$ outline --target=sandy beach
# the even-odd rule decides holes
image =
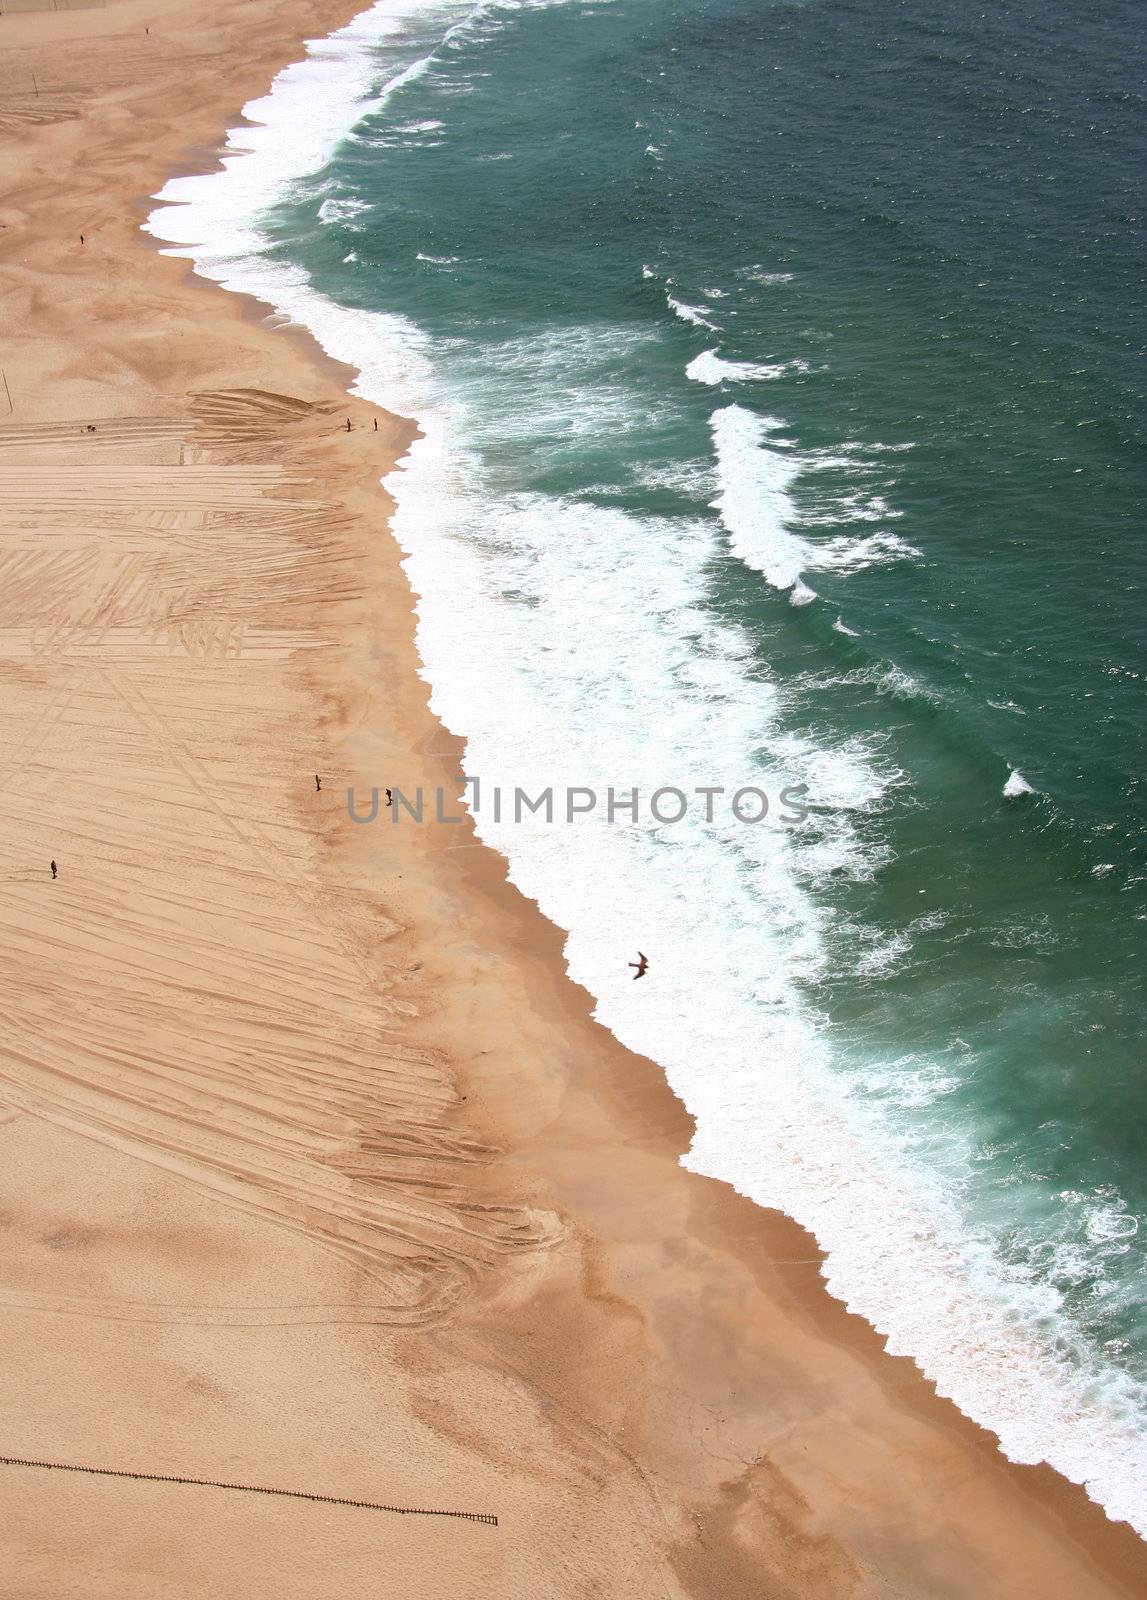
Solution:
[[[495,1519],[443,1518],[12,1464],[0,1465],[0,1592],[24,1600],[402,1597],[871,1597],[1074,1600],[1147,1595],[1144,1545],[1048,1468],[1020,1468],[823,1289],[815,1241],[795,1224],[679,1167],[692,1125],[654,1064],[631,1055],[591,1019],[591,998],[565,978],[560,939],[468,827],[353,825],[345,797],[389,782],[458,789],[461,751],[431,716],[415,650],[412,605],[379,480],[412,439],[411,425],[346,396],[347,374],[259,306],[198,280],[139,229],[153,195],[174,172],[208,170],[226,129],[311,38],[349,20],[355,0],[123,0],[77,8],[28,1],[0,8],[0,701],[5,779],[0,824],[3,1028],[0,1049],[0,1457],[270,1488]]]

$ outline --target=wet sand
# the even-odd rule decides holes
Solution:
[[[118,0],[84,9],[1,10],[0,48],[0,721],[5,779],[0,819],[0,1337],[3,1341],[1,1455],[497,1515],[498,1525],[0,1465],[0,1556],[4,1593],[30,1597],[414,1596],[1035,1597],[1074,1600],[1147,1593],[1144,1546],[1048,1469],[1019,1469],[824,1291],[811,1237],[677,1164],[692,1128],[655,1065],[631,1055],[592,1022],[590,998],[564,976],[560,935],[506,884],[502,861],[455,827],[350,823],[346,787],[458,785],[460,749],[430,715],[414,649],[412,607],[377,480],[410,441],[410,425],[346,397],[347,375],[255,305],[195,279],[138,230],[151,195],[173,171],[202,169],[239,111],[312,36],[348,20],[354,0]]]

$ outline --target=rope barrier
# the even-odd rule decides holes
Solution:
[[[474,1521],[493,1526],[499,1525],[495,1514],[445,1509],[417,1508],[279,1488],[142,1472],[134,1472],[106,1468],[0,1456],[0,1464],[74,1472],[128,1479],[175,1483],[286,1497],[408,1515],[448,1517]]]

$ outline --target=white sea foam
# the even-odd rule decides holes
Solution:
[[[905,700],[925,700],[935,704],[944,704],[942,695],[896,665],[875,663],[841,673],[835,672],[806,673],[795,681],[804,692],[820,695],[830,688],[868,686],[879,694]]]
[[[794,281],[795,274],[788,272],[768,271],[759,266],[746,267],[738,270],[737,275],[749,281],[765,286],[777,285]]]
[[[831,526],[851,522],[873,522],[895,519],[904,514],[892,507],[882,495],[867,488],[852,488],[835,492],[821,488],[816,496],[810,495],[802,511],[802,521],[807,526]],[[824,470],[826,465],[837,465],[820,460],[810,459],[806,470],[813,471]]]
[[[789,492],[800,470],[799,461],[769,446],[769,434],[783,424],[733,404],[713,412],[711,420],[720,490],[713,502],[729,535],[732,552],[764,576],[774,588],[791,590],[812,558],[809,546],[790,529],[798,517]]]
[[[350,197],[339,198],[330,197],[323,201],[318,210],[319,221],[326,223],[337,223],[346,221],[370,209],[369,204]]]
[[[1133,1215],[1118,1210],[1112,1206],[1095,1207],[1087,1217],[1086,1230],[1089,1239],[1095,1243],[1121,1242],[1135,1237],[1139,1231],[1139,1219]]]
[[[993,948],[1010,949],[1033,949],[1045,952],[1053,950],[1059,945],[1060,937],[1055,924],[1047,915],[1028,915],[1012,916],[988,930]]]
[[[806,373],[810,370],[807,362],[797,359],[781,363],[768,364],[730,361],[720,358],[714,350],[707,350],[694,358],[686,368],[686,376],[694,381],[715,385],[726,382],[769,381],[780,379],[788,375]]]
[[[997,1432],[1013,1460],[1050,1463],[1147,1534],[1147,1443],[1144,1392],[1114,1369],[1092,1369],[1072,1338],[1056,1283],[1009,1269],[960,1211],[958,1190],[924,1163],[884,1110],[884,1097],[846,1079],[804,990],[830,962],[832,916],[803,885],[834,863],[848,873],[879,856],[863,831],[890,782],[869,746],[832,747],[782,731],[780,693],[755,664],[751,639],[715,618],[704,600],[717,546],[709,519],[639,517],[577,501],[501,492],[490,481],[429,340],[402,317],[339,307],[312,290],[302,272],[262,256],[256,211],[287,197],[296,178],[316,171],[357,118],[415,71],[407,65],[382,84],[376,44],[414,20],[425,26],[429,8],[383,0],[278,78],[272,95],[245,108],[256,125],[232,132],[222,174],[172,180],[148,226],[210,276],[309,326],[328,353],[359,368],[358,391],[419,421],[424,433],[389,483],[398,503],[395,527],[418,600],[418,639],[436,713],[467,741],[467,769],[493,784],[696,782],[737,786],[751,779],[772,795],[795,777],[817,802],[807,835],[778,825],[693,821],[679,829],[611,828],[596,814],[565,828],[494,822],[487,807],[476,818],[482,836],[508,856],[513,881],[568,933],[565,954],[574,977],[598,997],[597,1016],[631,1047],[658,1060],[698,1123],[686,1163],[802,1220],[824,1247],[829,1290],[885,1333],[893,1353],[909,1355],[967,1412]],[[731,541],[781,589],[798,584],[808,544],[791,532],[794,462],[769,421],[732,405],[714,415],[722,516]],[[633,986],[624,965],[636,925],[656,962],[656,982]],[[1093,1226],[1118,1250],[1129,1224],[1119,1210]],[[747,771],[748,751],[769,751]]]
[[[869,1097],[905,1110],[918,1110],[929,1106],[953,1093],[960,1087],[960,1076],[935,1062],[918,1056],[906,1056],[863,1074],[858,1078],[858,1087]],[[894,950],[891,961],[885,956],[886,965],[894,965],[907,951],[902,943]]]
[[[713,463],[709,460],[679,460],[671,463],[639,463],[631,469],[632,482],[643,487],[672,490],[688,497],[709,503],[717,487]]]
[[[839,536],[817,542],[814,547],[813,565],[819,569],[849,574],[877,565],[885,565],[900,561],[920,559],[921,552],[898,535],[882,531],[866,536],[854,538]],[[803,527],[807,523],[802,516],[800,523]]]
[[[721,489],[713,503],[728,530],[733,553],[766,576],[771,585],[780,589],[793,589],[806,571],[821,570],[849,574],[871,566],[918,558],[921,553],[898,535],[883,531],[859,537],[843,535],[812,541],[797,531],[828,517],[811,517],[795,503],[792,491],[799,477],[810,469],[809,459],[792,450],[777,431],[783,424],[777,418],[763,417],[740,406],[733,404],[713,413],[711,420]],[[812,595],[807,585],[801,585],[794,602],[799,604]]]
[[[461,396],[473,397],[472,413],[478,425],[535,448],[541,437],[551,459],[568,448],[576,454],[591,437],[614,441],[627,434],[642,435],[651,421],[676,419],[677,403],[672,394],[663,394],[651,403],[634,376],[643,352],[662,337],[655,326],[602,325],[562,326],[545,333],[484,346],[476,362],[463,345],[455,346],[452,373],[456,404]],[[494,386],[488,381],[493,367],[504,381]],[[530,395],[529,405],[521,404],[524,392]]]
[[[1003,789],[1003,794],[1009,798],[1013,798],[1034,793],[1034,789],[1018,770],[1012,770]]]
[[[225,265],[258,254],[266,245],[256,221],[276,196],[285,196],[288,183],[318,171],[329,159],[336,145],[368,114],[380,110],[394,93],[426,72],[431,60],[430,53],[387,74],[381,70],[375,51],[384,39],[401,35],[412,23],[435,14],[452,20],[454,27],[482,11],[482,6],[462,5],[449,9],[431,0],[383,0],[325,39],[307,41],[307,57],[279,72],[270,95],[250,102],[243,108],[248,125],[228,131],[220,174],[171,179],[156,198],[186,208],[183,212],[164,209],[162,231],[151,217],[143,226],[170,243],[194,245],[197,270],[226,283]]]
[[[667,294],[666,298],[668,306],[681,320],[694,325],[702,327],[712,332],[719,331],[716,325],[709,318],[701,308],[691,306],[682,302]]]
[[[858,632],[845,624],[839,615],[832,624],[832,629],[837,632],[843,635],[854,638],[859,636]]]

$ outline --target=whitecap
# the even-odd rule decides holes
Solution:
[[[845,575],[855,573],[877,565],[886,565],[921,558],[921,551],[897,535],[882,531],[868,536],[852,537],[841,535],[829,539],[809,543],[810,565],[820,570],[830,570]],[[799,525],[804,526],[807,520],[798,516]]]
[[[772,381],[793,373],[801,374],[810,371],[808,362],[798,359],[780,363],[760,363],[727,361],[719,357],[715,350],[707,350],[695,357],[686,368],[686,376],[691,380],[711,385],[727,382]]]
[[[790,530],[796,514],[789,491],[800,470],[799,462],[769,447],[769,435],[779,424],[776,419],[761,416],[735,404],[715,411],[710,419],[716,453],[719,493],[713,502],[729,535],[733,553],[763,575],[777,589],[790,589],[797,583],[809,557],[809,545]]]
[[[766,286],[777,285],[794,281],[795,273],[780,271],[766,271],[759,266],[738,269],[737,275],[749,281]]]
[[[324,199],[318,210],[319,220],[324,223],[337,223],[342,222],[371,209],[368,203],[350,197],[344,198],[332,198]]]
[[[702,327],[712,332],[719,331],[715,324],[707,317],[701,308],[690,306],[667,294],[666,298],[668,306],[680,319],[691,324]]]
[[[816,495],[810,495],[802,513],[802,521],[809,526],[825,526],[851,522],[870,522],[895,519],[904,514],[891,506],[884,496],[865,487],[853,488],[846,490],[827,490],[819,485]],[[824,470],[827,465],[835,466],[839,463],[809,458],[808,467],[810,471]]]
[[[1093,1208],[1087,1218],[1086,1231],[1089,1240],[1094,1243],[1121,1242],[1136,1236],[1139,1230],[1139,1218],[1110,1206]]]

